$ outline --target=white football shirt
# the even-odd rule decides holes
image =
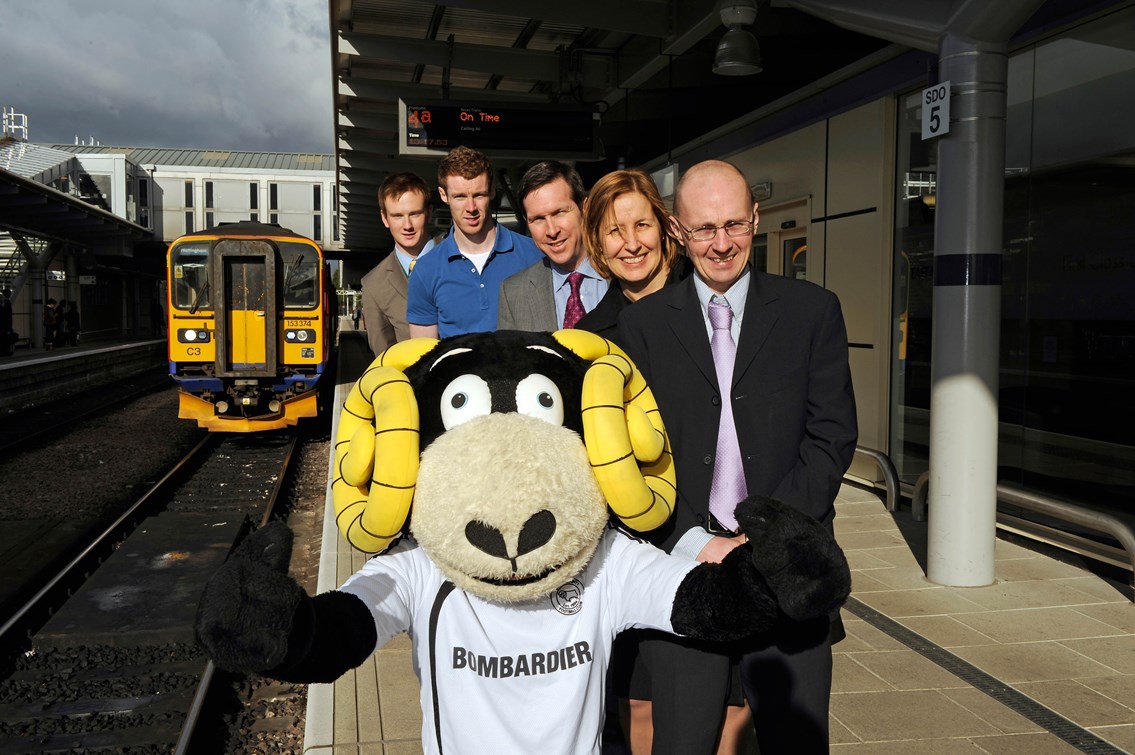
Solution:
[[[371,559],[339,589],[362,598],[374,617],[380,647],[400,632],[409,630],[414,648],[414,671],[422,681],[420,699],[423,712],[422,745],[426,753],[526,753],[586,755],[599,753],[604,713],[605,679],[611,644],[617,633],[632,626],[672,631],[670,616],[676,589],[697,562],[669,554],[608,528],[585,571],[546,597],[519,604],[492,603],[455,588],[438,601],[443,585],[453,588],[421,548],[399,546],[389,553]]]

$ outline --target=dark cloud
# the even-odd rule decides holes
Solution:
[[[5,29],[5,43],[0,48],[0,71],[4,72],[0,103],[28,116],[29,139],[39,143],[67,143],[94,138],[104,145],[210,148],[257,151],[332,152],[333,125],[326,0],[199,0],[189,3],[131,0],[51,0],[47,2],[0,1],[0,28]]]

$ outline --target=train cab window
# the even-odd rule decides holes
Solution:
[[[173,290],[171,297],[175,308],[195,310],[210,308],[209,295],[209,249],[206,243],[190,243],[177,246],[172,253]]]
[[[280,243],[280,252],[284,265],[283,292],[283,307],[290,309],[311,309],[319,304],[317,294],[318,289],[319,261],[314,249],[307,245],[287,243]]]

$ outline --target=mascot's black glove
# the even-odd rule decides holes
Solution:
[[[287,658],[290,637],[297,613],[307,598],[299,584],[287,574],[292,548],[293,533],[281,522],[272,522],[247,536],[208,582],[199,603],[196,622],[198,640],[218,667],[230,671],[265,671],[281,664]]]
[[[247,537],[209,581],[199,602],[196,624],[197,638],[219,669],[241,672],[261,672],[278,679],[301,682],[329,682],[363,662],[375,649],[378,634],[368,608],[355,595],[333,591],[310,598],[287,572],[292,546],[292,532],[281,522],[272,522]]]
[[[739,504],[734,514],[748,542],[732,551],[720,564],[701,564],[688,574],[679,587],[671,616],[675,631],[680,634],[715,641],[723,641],[755,637],[769,632],[783,616],[795,621],[804,621],[829,614],[845,602],[851,590],[850,571],[843,552],[827,529],[813,518],[773,499],[753,495]]]

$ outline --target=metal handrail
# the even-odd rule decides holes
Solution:
[[[861,446],[856,446],[855,453],[866,457],[874,461],[883,474],[886,493],[886,507],[889,512],[895,512],[898,508],[900,497],[899,479],[895,466],[888,456],[881,451]]]
[[[911,496],[912,502],[912,514],[914,521],[922,522],[926,520],[926,511],[930,472],[926,469],[917,479]]]
[[[1046,496],[1008,484],[997,484],[996,489],[997,503],[1014,505],[1032,512],[1108,534],[1115,538],[1127,553],[1133,575],[1132,582],[1135,586],[1135,528],[1111,515],[1089,509],[1072,501]],[[929,469],[916,480],[912,500],[912,510],[914,521],[925,521],[928,500]]]

